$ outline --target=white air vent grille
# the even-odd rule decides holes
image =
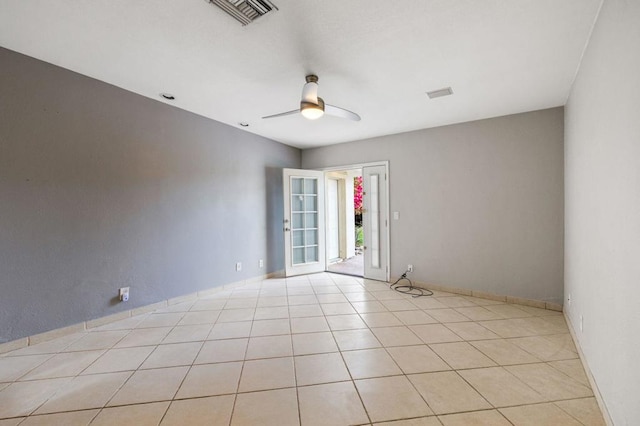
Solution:
[[[268,0],[210,0],[210,2],[223,10],[238,21],[244,26],[249,24],[255,20],[268,13],[278,9],[275,5]]]
[[[427,94],[430,99],[438,98],[439,97],[448,96],[453,94],[451,87],[447,87],[447,88],[440,89],[428,92],[427,93]]]

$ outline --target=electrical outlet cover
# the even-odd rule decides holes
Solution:
[[[126,302],[129,300],[130,287],[124,287],[119,289],[119,297],[121,301]]]

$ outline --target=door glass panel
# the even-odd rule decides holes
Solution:
[[[292,242],[294,247],[300,247],[305,245],[304,242],[304,233],[305,231],[294,230],[293,233],[293,238]],[[306,231],[307,233],[310,231]]]
[[[291,206],[292,212],[300,211],[304,211],[304,196],[302,195],[297,195],[293,194],[292,197]]]
[[[313,262],[317,262],[318,260],[318,251],[317,246],[307,246],[306,249],[306,262],[308,263]]]
[[[309,213],[305,214],[305,227],[308,228],[317,228],[317,213]]]
[[[304,198],[305,198],[305,211],[309,212],[313,212],[317,210],[317,196],[306,195]]]
[[[312,231],[307,230],[305,234],[306,238],[305,241],[306,245],[315,245],[318,243],[317,238],[317,230],[310,230]]]
[[[301,264],[305,263],[305,250],[304,246],[299,248],[293,248],[292,251],[293,257],[292,255],[293,263],[294,264]]]
[[[304,228],[304,213],[293,213],[292,216],[292,229],[299,229]]]
[[[371,258],[371,264],[373,268],[380,268],[380,252],[379,239],[380,235],[379,218],[379,176],[373,173],[370,177],[370,203],[369,210],[371,221],[371,240],[368,245],[369,245]]]
[[[303,194],[304,192],[303,187],[304,179],[302,178],[292,178],[291,181],[291,193],[294,194]]]
[[[314,178],[306,178],[308,179],[304,179],[304,194],[317,194],[317,180]]]

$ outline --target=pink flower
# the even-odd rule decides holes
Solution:
[[[363,189],[363,185],[362,187],[363,180],[362,176],[354,178],[354,208],[356,214],[362,214]]]

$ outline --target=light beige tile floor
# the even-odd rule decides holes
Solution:
[[[333,274],[317,274],[303,277],[266,280],[153,312],[1,355],[0,360],[0,425],[232,425],[497,425],[604,425],[601,415],[561,313],[437,291],[433,297],[415,298],[392,291],[383,283]]]

